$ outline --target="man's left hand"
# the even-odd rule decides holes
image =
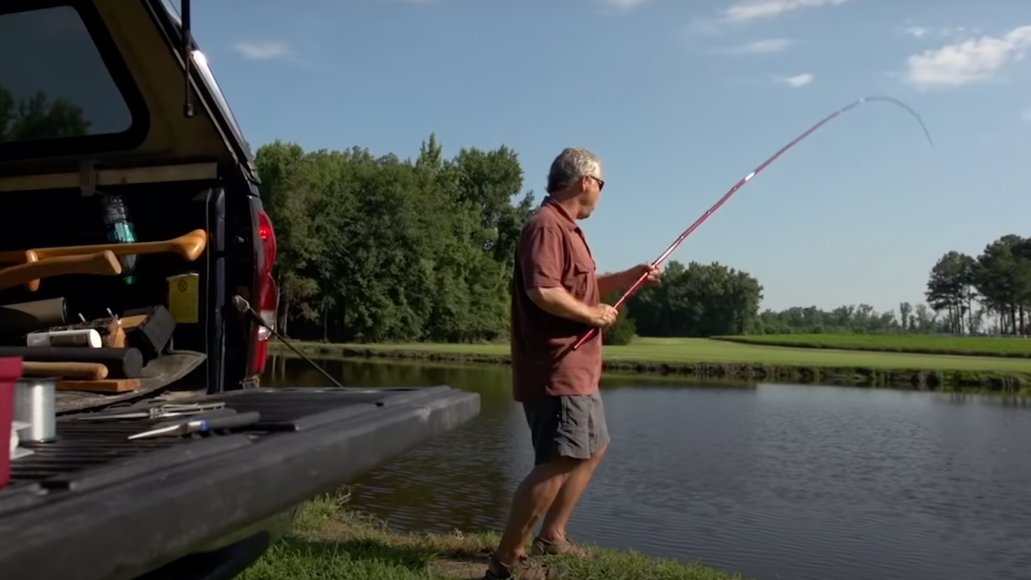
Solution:
[[[648,274],[641,286],[646,286],[655,285],[661,282],[661,271],[659,267],[648,264],[641,264],[626,271],[627,281],[627,288],[635,282],[643,275]]]

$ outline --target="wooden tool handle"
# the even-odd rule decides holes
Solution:
[[[134,347],[120,348],[56,347],[38,346],[34,347],[24,346],[0,346],[0,361],[5,357],[20,357],[26,362],[68,362],[101,364],[108,368],[108,379],[136,378],[140,376],[144,365],[144,359],[140,350]]]
[[[28,250],[24,252],[24,263],[26,264],[35,263],[39,261],[38,255],[32,250]],[[40,283],[39,278],[28,281],[26,285],[27,290],[31,292],[35,292],[39,289]]]
[[[96,363],[70,362],[23,362],[23,375],[35,377],[55,377],[63,379],[94,380],[105,380],[108,375],[108,369],[104,364]]]
[[[69,256],[38,261],[5,268],[0,271],[0,291],[5,289],[39,279],[72,274],[117,275],[122,272],[121,265],[115,255],[108,250],[83,256]]]
[[[176,253],[188,261],[195,261],[203,252],[206,247],[208,237],[206,230],[198,229],[170,240],[154,242],[126,243],[119,243],[95,245],[42,248],[33,249],[36,258],[41,261],[62,257],[83,255],[109,251],[118,256],[163,253]],[[0,252],[0,263],[21,263],[27,259],[27,250]]]
[[[121,393],[135,391],[140,389],[141,383],[139,379],[111,379],[107,380],[88,381],[80,380],[62,380],[57,382],[56,389],[60,391],[79,391],[94,392]]]

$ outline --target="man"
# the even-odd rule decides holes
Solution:
[[[619,311],[601,301],[602,296],[625,290],[646,272],[648,284],[658,282],[659,270],[645,264],[617,274],[597,277],[595,262],[577,221],[588,218],[597,207],[604,184],[600,158],[583,148],[567,148],[554,159],[548,177],[546,200],[524,226],[517,249],[512,292],[511,345],[514,399],[523,404],[533,443],[536,464],[514,494],[509,521],[485,575],[487,580],[517,577],[524,580],[548,578],[544,565],[527,556],[526,544],[538,520],[544,518],[540,534],[533,542],[532,554],[583,554],[566,536],[566,527],[575,507],[607,449],[609,439],[599,387],[602,365],[602,339],[598,335],[573,352],[569,348],[591,326],[604,330],[614,325]]]

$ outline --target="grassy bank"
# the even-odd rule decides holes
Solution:
[[[955,337],[916,335],[871,335],[849,334],[833,335],[827,334],[763,335],[713,337],[717,340],[751,345],[883,352],[914,353],[920,354],[1020,358],[1031,358],[1031,339],[983,337]]]
[[[963,389],[997,391],[1020,391],[1031,385],[1031,359],[825,349],[749,344],[709,339],[669,339],[641,338],[626,346],[607,346],[605,350],[605,367],[607,371],[682,375],[702,378],[935,389]],[[372,357],[464,363],[509,364],[509,347],[505,344],[409,344],[341,345],[317,343],[301,343],[300,348],[310,356],[359,358]],[[289,355],[289,349],[273,342],[277,353]]]
[[[477,579],[483,577],[490,548],[496,545],[497,537],[489,534],[464,534],[457,532],[442,536],[398,534],[369,517],[347,511],[344,501],[321,497],[306,504],[293,531],[269,550],[257,563],[235,580],[384,580]],[[623,580],[641,578],[661,580],[744,580],[742,577],[699,566],[649,558],[639,554],[593,549],[591,557],[584,559],[549,557],[548,562],[567,571],[565,580]]]

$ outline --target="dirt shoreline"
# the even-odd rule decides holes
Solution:
[[[692,377],[706,379],[854,386],[946,391],[961,390],[1002,393],[1015,393],[1027,390],[1031,382],[1031,373],[982,371],[855,367],[836,367],[751,363],[728,363],[706,362],[691,363],[617,359],[604,361],[604,371],[613,373]],[[377,359],[438,362],[466,364],[510,365],[509,355],[498,355],[435,351],[431,349],[409,349],[314,343],[295,344],[306,356],[357,359]],[[287,347],[275,342],[270,345],[270,354],[295,356]]]

